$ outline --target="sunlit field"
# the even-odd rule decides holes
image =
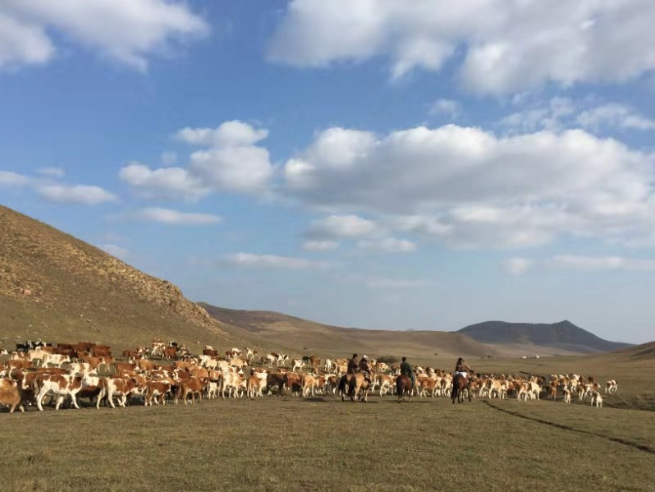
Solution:
[[[560,402],[475,399],[455,406],[446,398],[414,398],[411,402],[398,404],[394,396],[373,396],[368,404],[345,402],[331,395],[305,399],[293,396],[203,401],[199,404],[144,407],[135,402],[126,409],[94,408],[38,412],[31,408],[24,414],[0,414],[2,437],[0,447],[4,463],[2,477],[4,490],[418,490],[592,490],[596,491],[655,490],[655,412],[611,408],[612,397],[606,397],[606,407],[598,409],[574,400],[570,406]]]

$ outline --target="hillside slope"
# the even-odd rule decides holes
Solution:
[[[126,348],[140,344],[150,344],[153,338],[175,339],[187,343],[201,342],[222,345],[234,340],[206,311],[183,296],[179,288],[167,281],[152,277],[137,270],[99,249],[47,225],[0,205],[0,327],[0,344],[11,348],[15,342],[38,338],[49,341],[85,341],[100,342]]]
[[[480,342],[490,344],[533,344],[539,346],[551,347],[567,351],[582,353],[607,352],[631,347],[631,344],[607,341],[575,325],[567,320],[552,324],[526,323],[511,323],[500,321],[489,321],[468,326],[457,331]]]
[[[280,348],[294,354],[303,354],[314,353],[321,356],[343,357],[349,356],[354,352],[376,357],[390,355],[398,357],[405,355],[417,360],[433,360],[436,355],[451,358],[459,356],[480,358],[490,356],[497,356],[498,352],[492,347],[478,342],[467,336],[455,332],[370,330],[330,326],[274,312],[234,310],[217,307],[204,303],[200,303],[209,314],[224,324],[235,336],[255,338],[267,345]]]

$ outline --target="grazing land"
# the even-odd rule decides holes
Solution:
[[[655,412],[638,409],[653,408],[653,389],[649,382],[655,363],[653,357],[639,358],[649,346],[597,356],[520,360],[481,361],[476,370],[485,371],[544,374],[575,371],[585,375],[610,375],[619,381],[618,395],[605,395],[605,407],[598,409],[575,398],[570,406],[558,401],[523,401],[474,398],[473,402],[453,405],[448,398],[414,398],[408,403],[398,404],[394,396],[371,396],[369,404],[345,402],[330,394],[304,399],[293,396],[203,401],[199,404],[144,407],[136,400],[127,409],[91,408],[38,412],[31,408],[24,414],[2,414],[0,449],[4,460],[3,483],[7,490],[162,490],[408,490],[540,490],[650,491],[655,485]]]
[[[568,405],[543,401],[523,402],[494,400],[491,406],[481,399],[453,406],[447,398],[419,399],[398,405],[393,397],[373,397],[368,404],[345,402],[331,396],[305,399],[275,396],[251,401],[246,399],[204,401],[200,404],[148,408],[134,405],[125,409],[91,409],[37,412],[2,416],[3,484],[7,490],[228,490],[543,490],[648,491],[655,483],[655,412],[609,408],[597,409],[581,404]]]

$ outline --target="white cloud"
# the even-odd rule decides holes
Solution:
[[[283,169],[287,193],[301,202],[345,213],[312,223],[309,232],[312,237],[354,237],[383,233],[386,229],[424,234],[458,247],[500,246],[505,247],[523,247],[544,244],[562,235],[617,236],[625,233],[640,234],[655,228],[655,203],[650,184],[654,179],[652,155],[631,150],[616,140],[598,138],[582,130],[549,131],[500,137],[480,129],[447,125],[436,129],[420,127],[396,131],[382,137],[358,130],[328,129],[330,145],[323,148],[324,134],[317,135],[315,142],[297,156],[288,160]],[[352,215],[353,210],[379,216],[375,222]]]
[[[321,269],[329,267],[329,263],[292,257],[269,255],[260,255],[242,252],[222,257],[222,262],[229,265],[248,268],[259,269]]]
[[[29,177],[14,172],[8,171],[0,171],[0,186],[6,185],[11,186],[20,186],[29,184],[31,181]]]
[[[539,130],[545,130],[557,132],[562,130],[568,126],[565,120],[573,115],[576,111],[576,106],[573,101],[567,98],[555,97],[545,104],[540,103],[535,106],[525,110],[511,114],[501,119],[500,126],[504,128],[511,134],[519,134],[533,132]]]
[[[60,178],[64,177],[65,173],[64,169],[57,167],[46,167],[42,168],[39,168],[37,171],[39,174],[56,178]]]
[[[144,71],[148,64],[147,59],[151,54],[169,51],[176,41],[186,41],[208,33],[209,27],[203,19],[191,12],[185,2],[166,0],[86,0],[82,2],[75,0],[6,0],[0,4],[0,66],[42,64],[52,59],[56,51],[55,42],[73,41],[86,48]]]
[[[233,120],[222,123],[219,127],[214,129],[208,128],[193,128],[187,127],[179,131],[174,135],[177,139],[190,144],[206,146],[221,147],[237,147],[250,146],[267,137],[269,132],[265,129],[258,129],[246,123],[237,120]]]
[[[459,104],[457,101],[446,99],[439,99],[434,103],[432,104],[429,110],[429,114],[434,115],[445,115],[452,119],[456,119],[460,115],[461,109]]]
[[[163,223],[173,225],[201,225],[216,224],[221,222],[222,218],[218,215],[205,213],[186,213],[164,208],[150,207],[138,211],[134,216],[139,219]]]
[[[372,288],[402,289],[406,289],[421,288],[430,285],[430,282],[422,279],[385,278],[380,277],[371,277],[364,280],[367,287]]]
[[[443,0],[389,0],[382,2],[371,0],[332,0],[292,0],[269,45],[269,59],[300,66],[319,67],[342,61],[360,61],[379,56],[390,58],[392,76],[399,77],[414,69],[436,71],[457,54],[462,58],[459,75],[467,89],[485,93],[510,93],[552,81],[565,86],[580,82],[623,81],[653,71],[655,62],[651,46],[655,45],[655,33],[651,26],[655,13],[655,4],[649,0],[626,0],[619,2],[600,2],[596,0],[580,0],[573,4],[560,0],[536,2],[508,2],[504,0],[474,0],[462,2]]]
[[[378,240],[367,240],[358,242],[357,246],[362,249],[373,252],[392,253],[404,253],[416,251],[416,245],[414,242],[407,240],[392,238],[389,237]]]
[[[503,266],[507,272],[514,276],[518,276],[523,274],[527,272],[534,264],[534,260],[529,259],[520,257],[516,257],[507,259],[503,262]]]
[[[616,271],[639,272],[650,272],[655,271],[655,260],[633,259],[613,256],[607,257],[597,257],[569,255],[562,255],[554,257],[554,264],[559,267],[570,269],[585,271]]]
[[[129,257],[129,251],[125,248],[118,245],[112,244],[102,244],[100,248],[111,255],[117,258],[124,260]]]
[[[339,242],[333,241],[325,240],[323,241],[307,241],[303,242],[302,247],[304,250],[311,251],[326,251],[335,249],[339,247]]]
[[[119,170],[119,178],[131,186],[146,197],[191,200],[197,200],[205,196],[210,192],[210,188],[203,183],[201,179],[191,174],[185,168],[173,167],[161,168],[152,170],[146,165],[137,162],[133,162]]]
[[[602,128],[617,128],[639,130],[651,130],[655,129],[655,121],[643,117],[627,106],[615,103],[609,103],[585,111],[578,115],[577,121],[581,126],[595,130]]]
[[[655,121],[644,117],[626,105],[610,102],[594,106],[595,101],[591,100],[573,101],[567,98],[556,97],[545,103],[540,101],[519,112],[508,115],[500,120],[499,125],[510,134],[518,134],[543,130],[558,132],[568,128],[580,127],[594,131],[607,129],[655,130]]]
[[[178,157],[176,152],[170,151],[166,151],[161,153],[161,161],[163,165],[168,167],[173,165],[177,163]]]
[[[36,188],[37,193],[50,201],[60,203],[70,203],[88,205],[94,205],[106,202],[116,201],[117,197],[113,194],[97,186],[81,185],[43,185]]]
[[[260,195],[269,193],[269,186],[274,174],[274,168],[270,160],[268,151],[263,147],[254,144],[268,135],[268,130],[258,129],[248,124],[238,121],[223,122],[217,129],[187,127],[175,133],[174,138],[194,145],[207,146],[208,148],[195,151],[190,155],[188,167],[169,167],[152,170],[140,163],[132,163],[120,170],[119,176],[146,196],[195,200],[205,196],[212,191],[222,191]]]
[[[243,146],[212,149],[194,152],[191,156],[189,170],[214,189],[221,191],[239,192],[253,194],[261,194],[266,192],[269,183],[273,175],[273,168],[269,158],[269,154],[267,150],[261,147],[251,146]]]
[[[374,222],[355,215],[332,215],[325,218],[312,221],[309,231],[307,233],[310,237],[327,238],[349,238],[360,237],[369,235],[377,230],[377,226]]]

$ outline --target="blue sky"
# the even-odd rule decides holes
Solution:
[[[0,202],[106,250],[139,269],[178,284],[188,298],[230,308],[275,310],[325,323],[365,328],[454,330],[482,320],[553,322],[567,319],[606,339],[639,343],[653,340],[655,248],[654,144],[655,110],[654,3],[644,0],[612,2],[550,0],[542,2],[402,0],[318,0],[217,2],[146,0],[8,0],[0,6]]]

